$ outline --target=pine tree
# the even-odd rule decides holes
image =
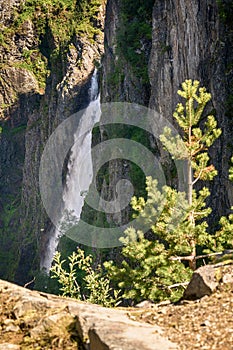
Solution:
[[[118,282],[118,286],[124,291],[123,297],[132,299],[136,301],[147,298],[154,300],[160,300],[166,298],[175,299],[182,295],[183,289],[196,265],[196,246],[213,248],[216,241],[207,231],[208,224],[205,219],[212,210],[206,207],[205,201],[210,193],[206,186],[197,192],[193,189],[198,180],[212,180],[217,173],[213,165],[209,163],[208,149],[219,136],[221,132],[213,115],[208,115],[203,125],[202,121],[204,109],[211,96],[204,88],[199,88],[199,81],[186,80],[178,94],[186,100],[184,105],[179,102],[173,115],[183,132],[183,140],[179,137],[173,137],[170,128],[165,128],[161,140],[164,146],[175,159],[184,159],[187,164],[187,193],[182,193],[165,185],[160,191],[157,180],[148,177],[146,181],[147,199],[132,197],[131,204],[136,213],[135,215],[144,227],[150,226],[151,230],[154,234],[154,239],[147,240],[143,232],[132,227],[125,231],[125,236],[121,240],[123,244],[122,252],[124,259],[120,267],[116,266],[112,261],[105,263],[111,278]],[[189,267],[186,266],[185,261],[189,261]]]
[[[217,128],[217,122],[213,115],[208,115],[204,125],[204,130],[200,127],[200,123],[203,117],[203,113],[206,105],[211,99],[211,94],[206,92],[204,87],[199,88],[199,81],[186,80],[186,81],[182,83],[182,90],[178,90],[178,94],[186,100],[184,105],[179,102],[173,115],[183,132],[183,140],[185,143],[186,149],[181,148],[179,138],[172,137],[170,128],[166,128],[164,133],[160,138],[167,150],[177,159],[185,159],[187,162],[187,195],[188,203],[190,207],[188,220],[190,225],[190,229],[195,231],[196,221],[202,219],[204,214],[199,214],[195,207],[195,201],[198,200],[198,197],[194,188],[195,183],[200,180],[212,180],[217,174],[215,167],[209,163],[208,149],[221,134],[221,129]],[[194,270],[196,265],[195,263],[197,236],[196,238],[194,234],[193,237],[190,242],[192,249],[191,255],[194,257],[190,262],[190,267]],[[203,201],[209,194],[208,189],[204,187],[202,191],[199,195],[199,199]],[[207,210],[206,215],[211,211]]]
[[[125,232],[125,236],[120,239],[123,244],[122,253],[124,259],[120,267],[116,266],[113,261],[105,262],[105,267],[111,280],[117,282],[117,286],[124,292],[123,297],[132,300],[132,302],[138,302],[144,299],[150,299],[156,301],[167,299],[178,300],[183,291],[183,283],[188,281],[191,275],[191,270],[186,268],[180,261],[170,260],[174,255],[183,253],[186,249],[187,243],[181,238],[181,231],[177,230],[178,234],[173,234],[176,221],[181,221],[184,215],[185,194],[165,186],[162,192],[158,189],[158,180],[147,177],[146,181],[147,201],[142,198],[132,197],[131,204],[135,212],[135,217],[141,222],[141,226],[150,226],[155,235],[154,239],[150,240],[145,237],[143,232],[132,227],[128,228]],[[176,286],[178,282],[179,286]]]

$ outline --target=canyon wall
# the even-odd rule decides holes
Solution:
[[[218,171],[218,176],[208,186],[212,193],[208,200],[207,205],[211,205],[213,210],[209,220],[210,226],[215,226],[220,215],[226,214],[233,203],[233,197],[232,186],[228,178],[228,173],[232,151],[232,106],[233,80],[232,61],[233,56],[232,37],[232,22],[233,8],[229,1],[194,1],[178,0],[174,1],[158,0],[148,6],[128,1],[109,1],[106,21],[105,38],[105,54],[103,62],[102,89],[102,97],[104,101],[123,101],[140,103],[149,107],[157,112],[171,122],[174,123],[172,116],[176,105],[180,100],[177,91],[185,79],[195,79],[200,81],[201,86],[205,86],[212,95],[212,99],[208,106],[206,113],[210,112],[215,115],[222,132],[221,136],[210,149],[211,160],[215,165]],[[155,153],[157,152],[164,167],[167,167],[167,160],[161,149],[157,150],[155,145]],[[112,163],[112,186],[116,183],[114,167],[116,163]],[[148,32],[143,31],[145,23],[151,26],[151,39]],[[119,169],[121,167],[123,176],[125,171],[123,165],[120,166],[118,161],[118,170],[117,179],[121,176]],[[146,71],[141,68],[141,62],[147,62]],[[155,143],[152,136],[149,143],[153,149]],[[141,22],[140,12],[144,11],[144,21]],[[143,33],[138,41],[137,31]],[[132,36],[131,30],[135,30],[135,36]],[[129,49],[132,56],[129,60]]]
[[[228,178],[229,161],[232,153],[232,113],[231,109],[233,88],[232,81],[233,77],[232,66],[233,53],[232,48],[232,21],[228,21],[232,16],[232,6],[229,2],[213,1],[191,1],[179,0],[175,1],[156,1],[153,10],[153,30],[152,47],[149,68],[151,87],[150,107],[154,109],[170,120],[177,103],[180,98],[176,93],[184,79],[198,79],[203,87],[204,85],[213,97],[208,106],[208,111],[215,115],[222,132],[220,139],[216,141],[210,150],[211,160],[215,165],[218,171],[218,176],[208,185],[213,193],[207,202],[213,209],[211,220],[214,225],[214,220],[221,215],[233,204],[232,187]]]

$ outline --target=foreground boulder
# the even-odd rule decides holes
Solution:
[[[176,349],[177,347],[168,340],[161,336],[161,330],[158,326],[134,321],[129,319],[126,309],[108,309],[103,307],[56,296],[29,290],[4,281],[0,280],[0,348],[5,350],[10,349],[20,350],[29,349],[62,349],[71,350],[75,349],[84,350],[159,350]]]
[[[233,284],[233,261],[226,262],[220,263],[213,265],[206,265],[199,268],[193,273],[191,280],[184,292],[183,299],[187,299],[192,300],[201,298],[207,295],[210,295],[216,290],[220,283],[223,284]]]

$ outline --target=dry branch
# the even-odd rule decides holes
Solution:
[[[194,261],[203,258],[207,258],[213,256],[219,257],[219,258],[224,256],[225,255],[232,254],[233,252],[233,250],[227,250],[223,252],[218,252],[206,254],[205,255],[193,256],[192,255],[188,256],[184,256],[170,257],[169,259],[173,261]]]

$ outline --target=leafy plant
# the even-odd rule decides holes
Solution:
[[[54,264],[51,269],[51,278],[56,278],[61,286],[62,296],[69,296],[81,300],[86,300],[92,303],[99,304],[106,307],[116,306],[120,300],[119,295],[120,291],[112,291],[109,280],[103,273],[99,265],[95,271],[92,267],[92,256],[90,255],[85,256],[84,251],[79,248],[77,252],[73,252],[68,258],[69,262],[69,271],[63,268],[64,260],[61,261],[61,256],[60,252],[57,252],[54,257]],[[78,270],[84,272],[83,282],[84,286],[83,288],[77,281]]]

